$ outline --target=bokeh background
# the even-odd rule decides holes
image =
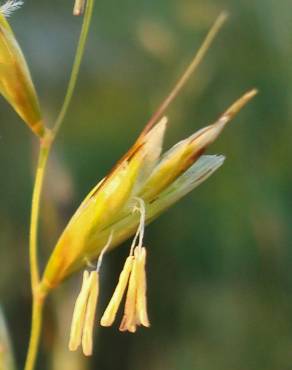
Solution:
[[[148,270],[151,329],[141,329],[134,335],[119,333],[117,327],[108,329],[96,328],[95,353],[90,360],[68,352],[67,345],[73,303],[80,286],[81,273],[67,281],[51,298],[47,306],[38,370],[260,370],[292,370],[292,194],[291,190],[292,128],[292,0],[97,0],[90,36],[75,96],[51,157],[42,206],[41,229],[41,262],[43,266],[61,230],[86,194],[128,148],[189,61],[212,23],[221,10],[228,10],[230,18],[198,71],[169,110],[170,121],[165,148],[214,120],[229,104],[246,90],[256,85],[261,93],[232,123],[216,143],[210,148],[209,153],[223,153],[228,157],[223,167],[205,183],[148,227],[145,240],[149,250]],[[30,320],[30,302],[28,256],[28,226],[33,176],[36,156],[36,140],[1,97],[0,106],[0,296],[10,330],[18,368],[22,368],[28,339]],[[47,120],[51,122],[55,118],[62,101],[82,20],[71,16],[72,1],[27,0],[22,8],[10,19],[29,63]],[[112,292],[128,249],[127,243],[106,257],[103,270],[100,310],[104,307]]]

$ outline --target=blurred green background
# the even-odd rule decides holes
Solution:
[[[151,114],[166,95],[194,53],[212,23],[221,10],[228,10],[230,18],[199,70],[169,110],[170,121],[165,148],[214,120],[229,104],[249,88],[257,87],[261,93],[238,117],[211,148],[208,153],[223,153],[228,157],[223,167],[205,183],[148,227],[145,241],[149,251],[148,270],[148,292],[151,329],[141,329],[134,335],[119,333],[117,327],[106,329],[96,327],[95,355],[89,360],[67,351],[69,328],[74,301],[79,289],[81,273],[70,279],[52,296],[48,303],[38,370],[65,370],[291,370],[292,366],[292,194],[291,190],[292,128],[292,0],[120,0],[97,0],[93,22],[79,81],[72,104],[50,160],[41,218],[41,258],[43,266],[60,232],[85,195],[104,175],[133,142]],[[1,97],[0,106],[0,296],[11,333],[19,369],[24,361],[30,325],[30,298],[28,260],[28,226],[33,176],[36,156],[36,141]],[[71,17],[72,1],[27,0],[22,8],[11,18],[11,22],[29,63],[47,121],[53,121],[62,102],[82,19]],[[128,249],[128,243],[108,255],[103,266],[102,288],[99,309],[104,308],[113,290]]]

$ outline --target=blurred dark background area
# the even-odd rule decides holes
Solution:
[[[292,194],[291,190],[292,128],[292,6],[290,0],[147,0],[97,0],[88,45],[74,97],[51,157],[42,205],[40,237],[42,267],[63,227],[87,193],[107,172],[133,142],[145,124],[182,72],[220,11],[228,10],[230,17],[198,71],[168,111],[170,121],[165,144],[166,148],[215,120],[226,107],[248,89],[256,86],[261,92],[239,115],[208,152],[227,155],[225,165],[205,183],[147,228],[145,243],[148,248],[148,300],[151,329],[141,329],[134,335],[119,333],[117,326],[107,329],[96,326],[95,352],[93,358],[85,359],[78,353],[69,353],[67,346],[72,309],[80,286],[81,273],[66,281],[52,296],[47,306],[40,357],[37,368],[43,370],[150,370],[290,370],[292,366]],[[30,326],[30,288],[28,262],[28,230],[32,187],[36,156],[36,140],[1,97],[0,106],[0,297],[8,321],[19,370],[24,362]],[[22,8],[10,20],[28,61],[47,121],[52,122],[58,113],[67,83],[82,19],[72,17],[72,1],[27,0]],[[107,255],[104,261],[98,318],[110,298],[128,250],[129,242]]]

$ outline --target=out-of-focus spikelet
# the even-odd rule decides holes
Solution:
[[[45,128],[42,119],[38,99],[30,74],[28,67],[22,52],[17,42],[13,32],[7,20],[4,15],[0,12],[0,92],[3,96],[11,105],[14,109],[35,134],[41,137],[45,134]]]

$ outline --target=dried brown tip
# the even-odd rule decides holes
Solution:
[[[76,16],[80,16],[82,15],[84,11],[85,5],[86,0],[75,0],[75,2],[73,10],[73,15]]]

